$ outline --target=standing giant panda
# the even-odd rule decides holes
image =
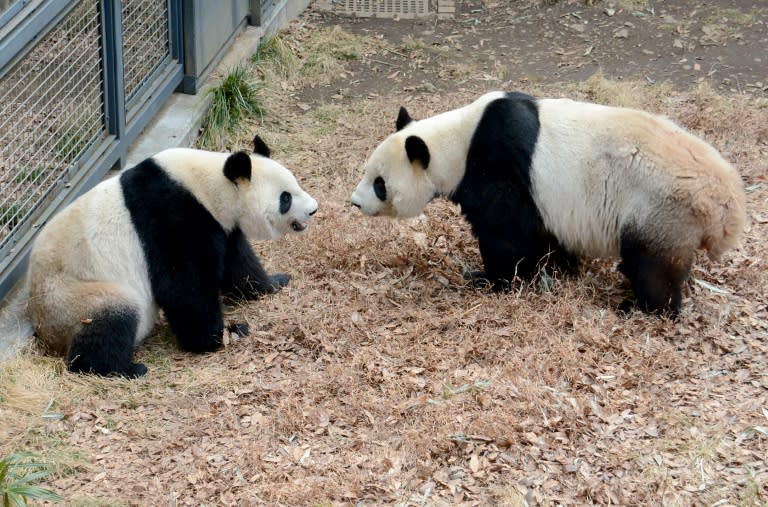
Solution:
[[[269,148],[256,136],[254,155],[241,152],[230,154],[180,148],[166,150],[95,186],[54,217],[40,232],[32,248],[27,281],[29,289],[28,313],[38,338],[52,351],[66,356],[70,371],[138,377],[147,372],[144,365],[132,362],[133,349],[151,332],[160,307],[181,348],[199,353],[217,350],[222,346],[223,324],[220,295],[252,299],[275,291],[288,282],[289,275],[268,276],[246,239],[263,240],[277,238],[289,231],[302,231],[319,206],[299,185],[289,170],[269,158]]]
[[[630,279],[636,299],[621,306],[626,309],[634,303],[647,312],[666,311],[676,315],[681,305],[682,285],[688,276],[696,249],[703,248],[713,260],[735,245],[745,224],[745,197],[740,176],[711,146],[664,118],[636,110],[558,99],[537,99],[521,93],[488,92],[470,105],[415,122],[402,107],[396,122],[397,131],[382,142],[367,160],[364,177],[352,195],[352,203],[368,215],[411,217],[420,214],[429,200],[442,195],[459,205],[478,240],[485,271],[474,275],[500,287],[517,275],[525,277],[535,274],[544,258],[571,267],[578,256],[621,256],[620,271]]]

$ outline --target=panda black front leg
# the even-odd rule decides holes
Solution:
[[[546,261],[549,251],[549,244],[542,241],[532,233],[528,235],[508,233],[500,236],[482,230],[478,237],[479,246],[484,265],[484,271],[476,272],[472,279],[482,284],[486,279],[495,291],[508,290],[511,286],[510,282],[517,277],[526,280],[531,279],[540,269],[542,261]]]
[[[222,312],[217,293],[213,298],[211,294],[204,298],[199,297],[187,300],[178,305],[166,305],[163,309],[168,322],[177,339],[177,343],[182,349],[196,353],[213,352],[223,347],[223,334],[224,326]]]
[[[228,236],[226,245],[222,293],[228,298],[252,300],[275,292],[288,284],[292,276],[280,273],[269,276],[245,236],[237,227]]]

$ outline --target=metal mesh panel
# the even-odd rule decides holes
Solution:
[[[101,32],[98,0],[81,0],[57,26],[40,40],[0,81],[0,251],[5,252],[14,232],[30,226],[31,221],[49,199],[55,196],[54,188],[66,182],[78,168],[76,163],[91,145],[105,137],[103,106],[103,77],[101,59]]]
[[[131,102],[141,90],[143,85],[151,81],[154,73],[163,67],[163,63],[170,61],[169,27],[167,0],[122,0],[122,12],[124,59],[124,77],[127,108],[131,107]]]
[[[321,9],[331,7],[327,10],[332,10],[339,13],[350,14],[361,17],[374,17],[389,18],[394,17],[411,18],[428,15],[430,12],[430,0],[326,0],[326,2],[319,2],[318,5]]]

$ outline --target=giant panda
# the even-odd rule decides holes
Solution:
[[[458,204],[478,240],[485,271],[469,274],[473,280],[488,280],[498,289],[516,276],[531,277],[545,260],[571,270],[580,256],[602,257],[620,256],[619,270],[630,279],[634,295],[619,307],[625,312],[636,306],[645,311],[676,315],[681,307],[682,287],[688,277],[697,248],[706,250],[710,258],[716,259],[736,244],[745,224],[745,195],[739,174],[714,148],[663,117],[636,110],[554,98],[537,98],[518,92],[491,92],[460,108],[415,122],[402,107],[396,121],[396,131],[377,146],[366,162],[363,178],[352,195],[351,203],[370,216],[412,217],[420,214],[428,202],[441,195]]]
[[[302,189],[290,171],[270,157],[269,147],[257,136],[254,140],[254,153],[238,152],[231,154],[181,148],[167,149],[89,190],[47,223],[36,238],[30,254],[27,282],[29,294],[27,310],[38,339],[51,351],[64,355],[70,371],[138,378],[147,371],[144,365],[133,362],[133,349],[151,332],[160,307],[181,349],[201,353],[222,348],[223,330],[221,296],[251,299],[273,292],[288,283],[289,275],[268,275],[246,239],[265,240],[277,238],[291,231],[302,232],[309,218],[318,210],[318,203]]]

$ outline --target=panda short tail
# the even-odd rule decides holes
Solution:
[[[717,208],[709,211],[713,216],[705,229],[700,247],[706,250],[708,257],[712,260],[719,260],[725,252],[735,247],[739,240],[746,225],[745,198],[743,193],[734,192],[726,202],[718,204]],[[711,199],[710,203],[715,201]]]

